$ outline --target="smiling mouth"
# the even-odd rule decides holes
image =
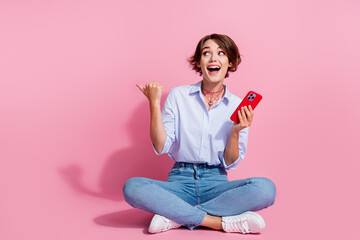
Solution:
[[[218,73],[216,72],[220,71],[220,67],[218,66],[211,66],[207,68],[209,72],[214,73]]]

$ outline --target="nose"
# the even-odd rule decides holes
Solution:
[[[215,62],[217,59],[217,55],[215,54],[211,54],[210,61],[211,62]]]

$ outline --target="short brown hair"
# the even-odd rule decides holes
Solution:
[[[197,72],[202,76],[202,73],[201,68],[197,67],[197,64],[201,62],[200,61],[202,54],[202,49],[206,41],[211,39],[215,41],[225,53],[229,60],[229,61],[232,65],[233,66],[229,67],[227,72],[225,78],[229,76],[229,70],[230,72],[234,72],[238,69],[237,68],[241,61],[240,54],[237,46],[233,40],[229,37],[225,35],[219,34],[210,34],[212,35],[207,35],[200,40],[193,55],[187,59],[192,69]]]

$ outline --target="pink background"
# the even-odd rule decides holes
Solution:
[[[199,229],[192,231],[180,229],[157,235],[148,235],[146,229],[152,215],[130,207],[123,201],[122,187],[125,180],[136,175],[165,180],[172,163],[168,156],[156,157],[151,147],[149,136],[149,114],[147,102],[134,84],[160,80],[165,86],[163,99],[174,86],[195,83],[201,79],[187,66],[186,59],[192,54],[199,39],[209,33],[222,33],[231,36],[239,46],[243,60],[238,70],[225,81],[232,92],[243,98],[249,89],[262,93],[264,98],[256,111],[254,124],[250,130],[248,154],[236,170],[229,172],[231,180],[253,176],[267,176],[276,183],[278,191],[276,205],[260,212],[265,218],[268,227],[262,235],[241,237],[245,239],[353,239],[357,233],[359,218],[359,161],[360,111],[359,107],[360,73],[358,69],[360,64],[360,4],[357,0],[249,1],[200,1],[180,0],[131,1],[99,0],[54,1],[42,0],[27,1],[1,0],[0,5],[0,176],[0,240],[38,239],[170,239],[239,239],[240,235]]]

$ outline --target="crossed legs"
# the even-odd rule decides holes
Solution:
[[[203,203],[197,205],[196,196],[182,185],[175,182],[166,182],[154,180],[146,178],[131,178],[124,184],[124,192],[125,200],[133,207],[164,216],[174,221],[179,224],[189,227],[191,229],[199,225],[218,230],[222,230],[221,221],[222,217],[236,215],[248,211],[257,211],[272,205],[274,202],[276,191],[275,185],[268,178],[252,178],[222,183],[217,187],[212,189],[212,193],[218,193],[210,196],[210,200],[205,199]]]

